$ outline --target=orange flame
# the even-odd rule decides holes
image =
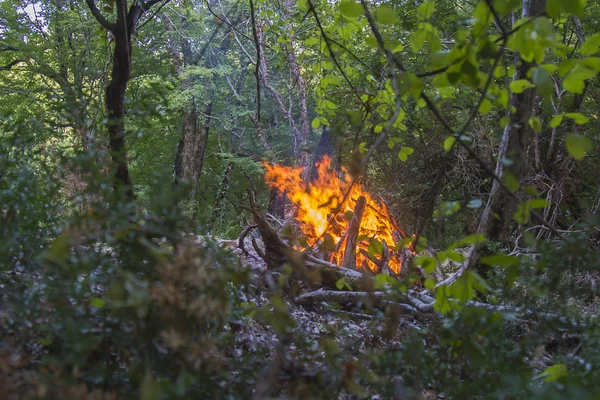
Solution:
[[[342,263],[346,244],[343,237],[349,224],[358,199],[362,196],[366,202],[358,233],[356,260],[356,267],[364,269],[368,268],[375,272],[380,268],[376,263],[382,259],[374,257],[373,250],[369,256],[369,245],[373,240],[386,244],[390,252],[388,265],[392,271],[399,274],[403,263],[394,250],[397,241],[407,236],[390,215],[387,206],[382,202],[376,201],[359,183],[352,184],[352,179],[346,168],[342,168],[342,178],[339,177],[338,172],[330,168],[331,158],[326,156],[321,161],[316,163],[318,176],[314,181],[306,182],[302,179],[303,168],[297,168],[264,164],[266,171],[265,180],[268,186],[285,194],[294,205],[295,218],[298,222],[309,246],[313,247],[328,234],[333,240],[336,249],[330,252],[329,261],[338,264]]]

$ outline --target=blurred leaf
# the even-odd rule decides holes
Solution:
[[[592,141],[588,138],[580,135],[573,134],[566,136],[565,145],[568,153],[576,160],[582,160],[587,152],[593,147]]]
[[[351,1],[345,0],[347,1],[342,1],[339,5],[340,12],[347,17],[354,18],[358,17],[362,15],[364,11],[362,6],[359,2]]]
[[[588,123],[589,121],[587,117],[580,113],[571,112],[569,113],[565,113],[564,116],[573,119],[575,123],[580,125]]]
[[[562,364],[555,364],[545,369],[545,370],[538,376],[542,378],[547,382],[555,382],[560,380],[568,375],[568,371],[566,365]]]
[[[509,85],[511,92],[519,94],[520,93],[521,93],[527,89],[535,87],[535,85],[529,81],[525,79],[519,79],[521,80],[512,81]]]
[[[417,7],[417,18],[420,20],[426,20],[430,18],[431,18],[435,8],[435,3],[432,1],[426,1],[422,3]]]
[[[106,305],[105,304],[104,300],[101,299],[96,297],[93,297],[91,300],[91,305],[95,308],[101,309],[102,308]]]
[[[395,10],[389,6],[385,5],[382,5],[375,10],[375,17],[378,22],[382,24],[393,24],[397,22],[398,18]]]
[[[444,148],[446,151],[450,151],[454,145],[455,141],[456,143],[456,138],[453,136],[448,136],[444,141]]]

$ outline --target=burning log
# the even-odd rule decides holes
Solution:
[[[356,251],[358,234],[366,202],[365,198],[362,195],[357,201],[352,218],[345,236],[345,243],[344,262],[343,264],[345,268],[356,269]]]

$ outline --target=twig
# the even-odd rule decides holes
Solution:
[[[172,0],[165,0],[155,11],[150,17],[136,28],[137,32],[138,31],[144,26],[154,19],[154,17]]]

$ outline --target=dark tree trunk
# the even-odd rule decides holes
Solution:
[[[142,11],[140,6],[135,5],[127,12],[127,0],[116,0],[117,18],[113,28],[114,42],[113,65],[111,79],[105,90],[108,119],[109,146],[116,180],[115,185],[115,190],[123,193],[129,200],[134,198],[133,187],[128,167],[125,136],[125,125],[124,121],[125,111],[124,101],[126,89],[131,76],[131,60],[132,44],[131,39],[135,25],[140,17]]]

